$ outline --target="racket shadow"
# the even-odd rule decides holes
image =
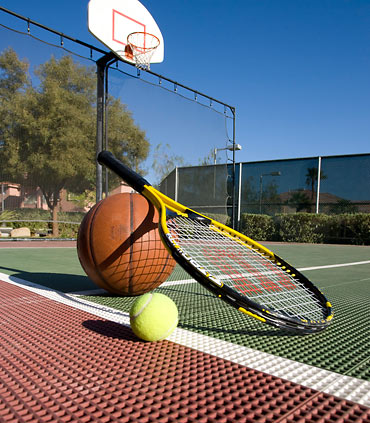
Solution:
[[[255,336],[262,336],[269,337],[273,336],[278,337],[292,337],[301,336],[302,332],[295,332],[277,328],[269,327],[261,327],[261,329],[250,328],[236,329],[223,328],[212,326],[200,326],[189,323],[184,323],[181,321],[182,317],[186,319],[189,312],[201,298],[207,299],[210,302],[205,309],[203,304],[199,309],[199,305],[195,307],[195,308],[199,314],[199,310],[204,309],[204,313],[208,314],[207,310],[212,310],[215,314],[218,307],[220,307],[225,310],[229,310],[228,306],[227,306],[222,303],[212,294],[211,294],[204,288],[204,292],[189,292],[184,284],[182,289],[180,284],[179,287],[158,287],[157,290],[171,297],[177,304],[179,309],[180,319],[179,327],[191,331],[196,332],[220,334]],[[176,295],[180,295],[185,293],[187,297],[182,297],[182,299],[187,298],[184,303],[176,299]],[[255,325],[255,322],[250,321],[245,323],[247,324]],[[240,319],[238,322],[235,326],[240,325]]]
[[[165,294],[170,296],[172,294],[174,295],[179,294],[183,294],[189,296],[200,297],[204,297],[209,298],[213,300],[216,298],[213,294],[209,293],[204,287],[204,292],[189,292],[186,288],[186,284],[181,290],[181,284],[180,286],[179,284],[180,288],[168,287],[162,286],[160,285],[157,289],[158,292],[161,292]]]

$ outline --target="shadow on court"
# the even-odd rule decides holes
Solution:
[[[11,272],[11,276],[18,278],[52,289],[65,293],[92,290],[98,287],[86,276],[60,273],[40,272],[30,272],[4,266],[0,266],[0,271],[3,271],[8,274]]]
[[[139,339],[133,333],[129,327],[112,321],[104,320],[87,320],[83,322],[83,326],[89,330],[104,336],[115,339],[120,339],[128,341],[138,341]]]

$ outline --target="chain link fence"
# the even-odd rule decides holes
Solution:
[[[291,214],[299,212],[332,214],[351,213],[370,213],[370,154],[360,154],[356,155],[329,156],[243,163],[238,164],[237,169],[236,182],[238,197],[238,214],[248,213],[274,215],[281,213]]]

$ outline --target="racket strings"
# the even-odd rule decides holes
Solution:
[[[174,240],[181,248],[187,254],[214,277],[218,279],[241,295],[245,296],[269,310],[288,316],[306,320],[322,320],[324,316],[324,311],[319,299],[297,279],[283,270],[267,258],[243,242],[223,233],[216,227],[203,222],[181,216],[176,216],[167,220],[167,226]]]

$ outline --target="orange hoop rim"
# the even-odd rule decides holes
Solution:
[[[156,35],[149,33],[141,31],[135,31],[137,32],[130,33],[127,37],[127,42],[133,50],[136,50],[139,54],[141,53],[145,53],[155,49],[159,46],[160,42],[160,40]],[[146,36],[148,36],[157,41],[157,43],[155,46],[147,47],[143,46],[139,46],[134,43],[130,41],[131,36],[135,35],[137,34],[143,34],[144,36],[144,41]]]

